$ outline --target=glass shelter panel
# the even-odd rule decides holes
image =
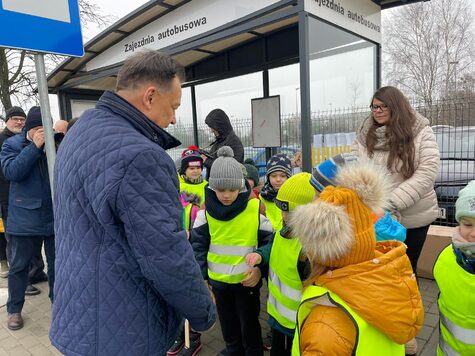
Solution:
[[[349,151],[355,136],[355,132],[362,121],[369,113],[369,104],[371,97],[375,90],[376,76],[376,53],[377,49],[375,44],[314,18],[310,16],[309,23],[310,93],[312,128],[312,162],[316,164],[334,155]]]
[[[262,71],[208,83],[196,86],[196,101],[198,121],[198,131],[200,146],[205,149],[215,138],[209,128],[204,122],[206,117],[212,109],[220,108],[226,112],[237,135],[241,140],[244,146],[246,158],[253,156],[252,144],[251,105],[251,99],[263,96],[263,88]]]

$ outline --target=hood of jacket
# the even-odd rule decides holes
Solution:
[[[205,119],[205,122],[209,127],[218,131],[219,135],[216,139],[221,139],[233,132],[233,128],[227,115],[223,110],[219,109],[214,109],[209,113]]]
[[[145,115],[123,98],[115,93],[110,91],[106,91],[99,100],[96,107],[104,110],[111,111],[115,114],[120,116],[127,121],[139,132],[160,146],[165,150],[180,146],[181,142],[150,120]]]
[[[351,265],[325,273],[316,279],[316,283],[334,292],[341,298],[364,320],[381,331],[396,343],[403,344],[415,337],[422,326],[424,318],[424,310],[416,279],[414,275],[408,258],[406,254],[406,248],[404,244],[398,241],[384,241],[376,244],[375,259],[361,263]]]

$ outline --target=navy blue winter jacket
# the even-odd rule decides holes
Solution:
[[[5,176],[10,182],[9,209],[6,230],[8,234],[23,236],[49,236],[54,234],[53,223],[53,214],[51,193],[47,165],[46,156],[43,150],[36,147],[34,143],[26,139],[26,130],[21,133],[9,138],[4,143],[0,155],[1,166]]]
[[[186,317],[197,331],[207,330],[215,321],[216,311],[182,226],[182,210],[179,198],[179,187],[174,163],[164,150],[179,145],[178,141],[153,123],[134,107],[113,92],[105,92],[94,109],[86,111],[68,133],[59,148],[55,168],[55,204],[56,264],[55,297],[50,335],[53,344],[66,355],[164,355],[173,342],[181,318]]]

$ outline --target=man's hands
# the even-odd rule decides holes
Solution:
[[[45,142],[44,133],[44,129],[42,128],[40,128],[33,133],[33,137],[31,138],[36,147],[40,149],[42,148]]]

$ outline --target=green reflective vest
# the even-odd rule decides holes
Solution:
[[[318,300],[321,299],[325,301],[325,304],[330,303],[337,307],[342,308],[350,318],[354,324],[357,330],[357,338],[353,355],[362,355],[367,356],[382,355],[389,356],[398,355],[403,356],[405,353],[404,345],[397,344],[376,328],[372,326],[359,316],[338,296],[324,287],[312,285],[306,288],[303,293],[302,300],[297,313],[297,323],[296,330],[293,342],[292,352],[292,356],[300,355],[300,333],[305,320],[308,316],[315,305],[318,304]],[[318,339],[318,334],[314,336]]]
[[[451,244],[441,252],[434,266],[434,276],[440,290],[438,301],[440,320],[439,324],[440,330],[439,343],[437,353],[439,355],[463,355],[475,355],[475,275],[468,272],[458,265],[453,249]]]
[[[208,273],[209,278],[213,280],[231,284],[235,284],[239,283],[245,278],[245,274],[249,268],[245,261],[245,256],[254,251],[257,246],[258,240],[258,232],[260,220],[259,208],[260,204],[259,200],[254,198],[248,201],[246,209],[241,213],[229,221],[223,221],[215,219],[206,212],[210,236],[210,244],[207,257]]]
[[[191,194],[193,194],[201,198],[201,205],[204,204],[205,200],[205,186],[209,183],[205,180],[202,181],[204,182],[197,184],[192,184],[185,182],[183,178],[179,174],[180,192],[185,192]]]
[[[274,230],[275,231],[279,231],[282,227],[282,213],[280,209],[278,208],[274,202],[271,202],[261,197],[261,202],[263,202],[265,206],[266,210],[266,216],[270,221]]]
[[[300,241],[296,238],[288,239],[281,236],[279,231],[275,236],[270,255],[268,284],[269,294],[267,305],[267,311],[279,324],[289,329],[294,329],[296,325],[296,317],[302,294],[302,290],[303,286],[298,271],[298,260],[302,247]]]

